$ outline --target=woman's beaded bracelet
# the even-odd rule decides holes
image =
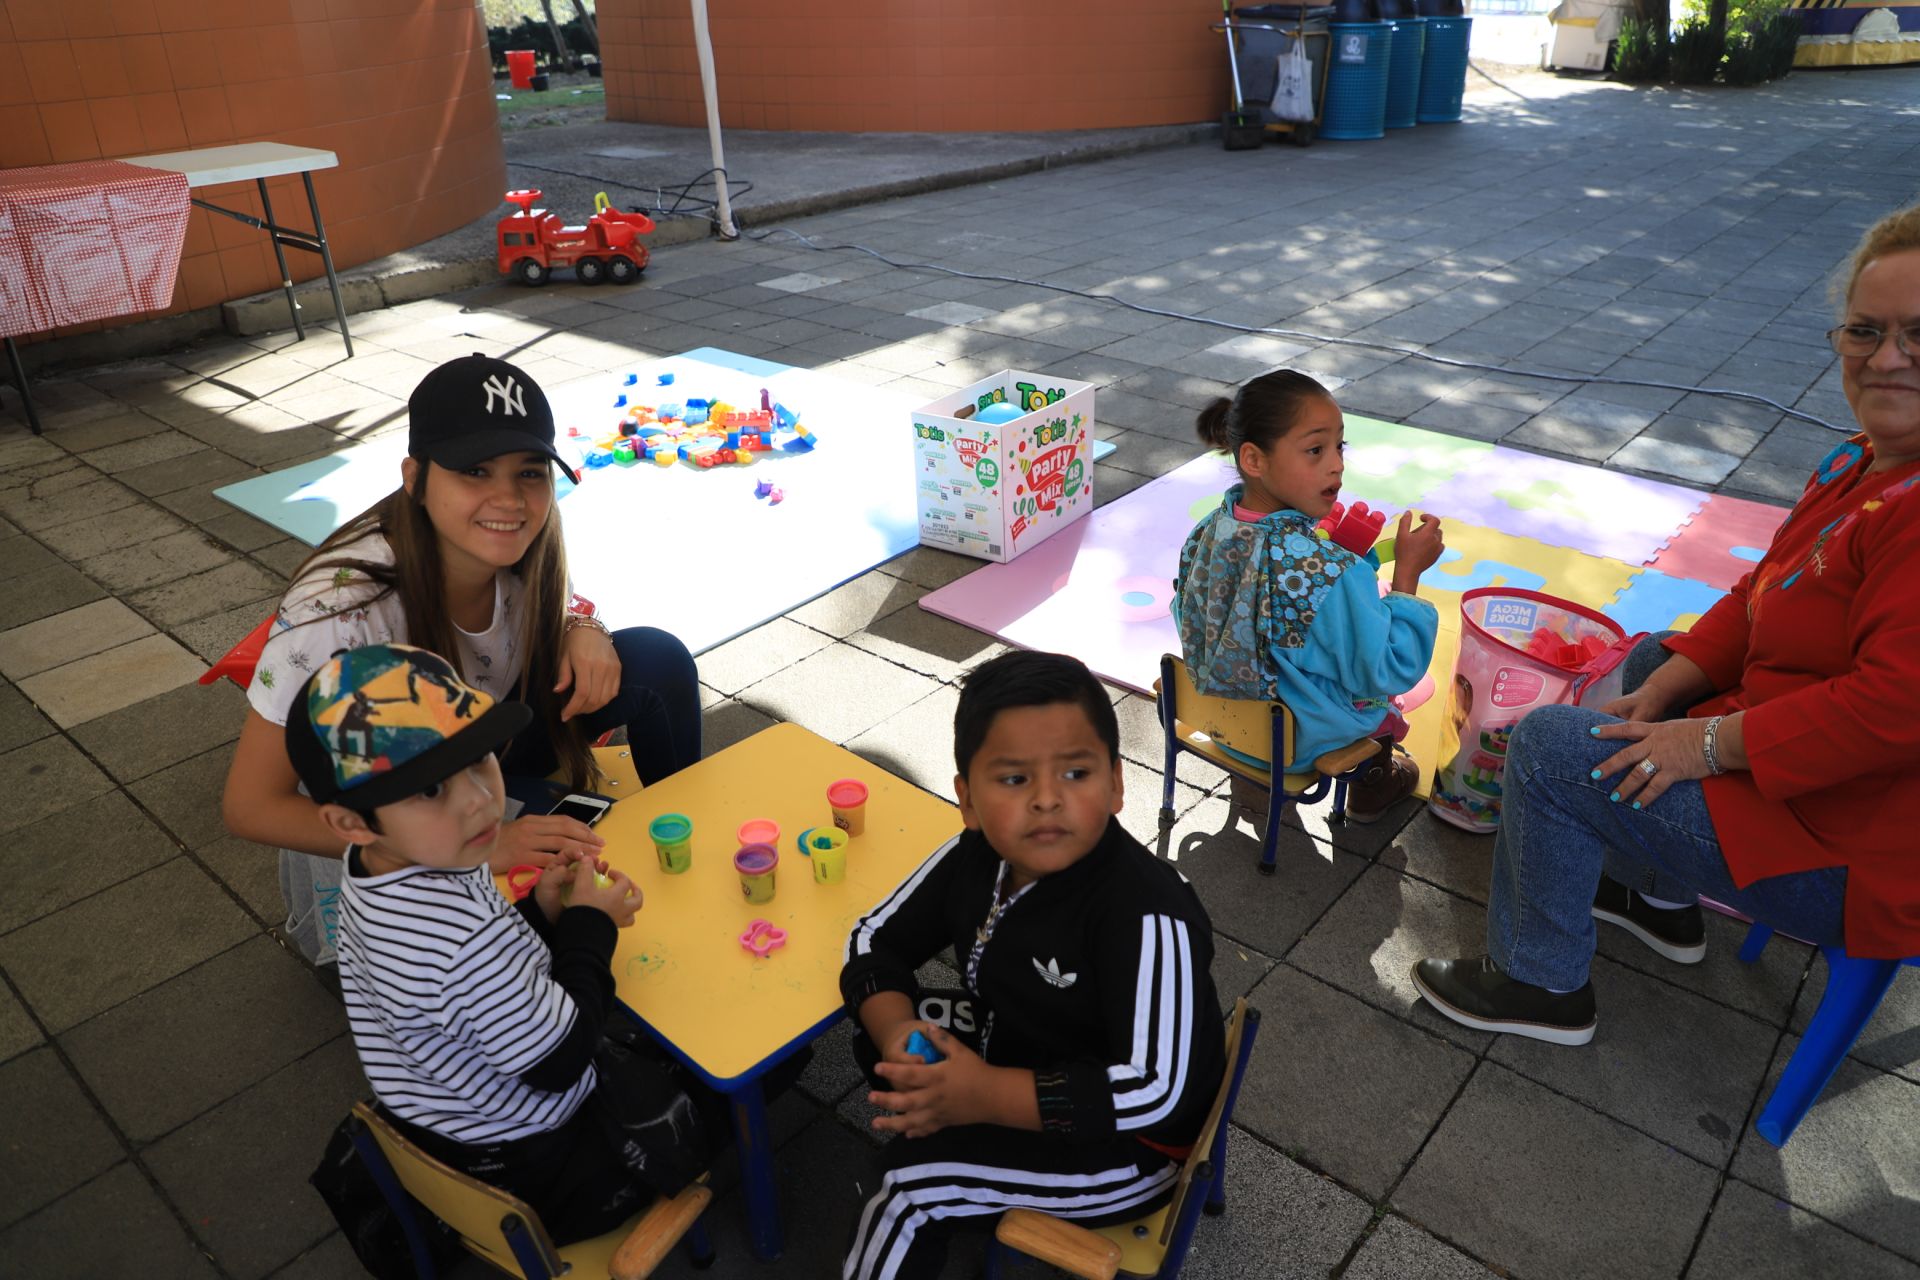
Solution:
[[[1724,717],[1716,715],[1707,719],[1704,724],[1703,751],[1704,760],[1709,774],[1715,776],[1723,774],[1726,770],[1719,763],[1717,752],[1717,736],[1720,724]]]
[[[592,615],[580,613],[570,613],[565,616],[563,627],[563,634],[568,634],[580,627],[590,627],[611,638],[611,632],[607,625]]]

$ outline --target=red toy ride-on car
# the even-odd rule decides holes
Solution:
[[[641,212],[623,212],[613,208],[604,191],[595,197],[595,213],[584,226],[566,226],[558,216],[532,206],[544,196],[538,188],[508,191],[504,198],[520,210],[501,219],[497,232],[499,270],[529,285],[545,285],[553,269],[571,265],[579,282],[594,286],[608,279],[620,285],[636,281],[651,257],[638,238],[656,229],[653,220]]]

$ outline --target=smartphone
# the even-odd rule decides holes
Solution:
[[[608,797],[590,793],[569,793],[551,811],[552,815],[573,818],[591,827],[601,819],[611,807],[613,801]]]

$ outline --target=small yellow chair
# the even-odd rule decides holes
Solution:
[[[1260,1014],[1241,997],[1236,1003],[1226,1028],[1226,1073],[1203,1128],[1182,1171],[1171,1200],[1147,1217],[1093,1229],[1033,1210],[1015,1208],[1002,1215],[988,1257],[987,1280],[998,1277],[1003,1249],[1019,1252],[1086,1280],[1114,1280],[1117,1275],[1177,1280],[1202,1208],[1212,1217],[1224,1212],[1226,1143],[1229,1121],[1259,1027]]]
[[[1270,799],[1259,871],[1273,874],[1281,821],[1289,805],[1318,803],[1331,788],[1333,796],[1332,821],[1344,821],[1347,786],[1381,748],[1376,740],[1362,739],[1317,757],[1308,771],[1282,774],[1277,787],[1270,762],[1293,760],[1295,735],[1294,715],[1283,703],[1232,699],[1200,694],[1183,659],[1164,653],[1155,692],[1165,740],[1161,821],[1171,823],[1176,762],[1181,751],[1191,752],[1268,790]]]
[[[656,1199],[619,1228],[592,1239],[557,1248],[534,1211],[516,1197],[446,1166],[413,1144],[371,1105],[361,1101],[353,1106],[350,1130],[354,1145],[405,1230],[421,1280],[436,1276],[415,1211],[414,1200],[446,1224],[469,1251],[505,1273],[527,1280],[548,1280],[563,1275],[638,1280],[649,1275],[684,1236],[695,1268],[705,1269],[715,1256],[699,1219],[713,1196],[704,1181],[689,1186],[671,1199]]]

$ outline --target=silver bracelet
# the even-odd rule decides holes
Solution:
[[[1717,776],[1727,772],[1719,763],[1717,752],[1717,735],[1723,716],[1716,715],[1707,719],[1704,725],[1703,752],[1704,760],[1710,776]]]

